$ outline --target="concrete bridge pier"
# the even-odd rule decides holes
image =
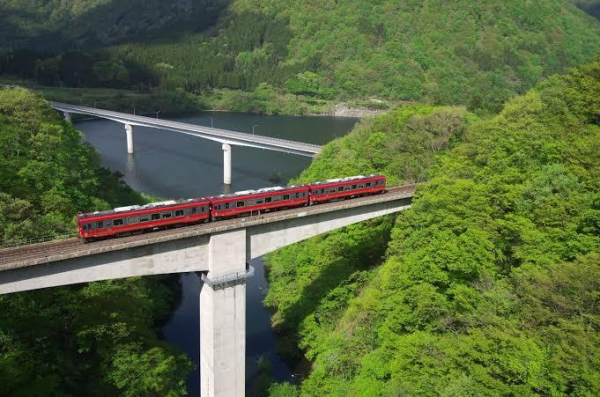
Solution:
[[[67,122],[72,123],[72,118],[71,113],[67,112],[64,112],[64,116]]]
[[[127,150],[128,154],[132,154],[134,153],[133,134],[133,126],[129,124],[125,124],[125,128],[127,137]]]
[[[231,183],[231,154],[232,150],[230,145],[225,143],[222,145],[222,149],[224,154],[224,184],[226,185],[230,185]]]
[[[200,351],[201,397],[230,397],[245,396],[245,351],[246,287],[245,282],[246,274],[246,228],[231,231],[211,235],[208,245],[208,272],[201,275],[200,306]]]

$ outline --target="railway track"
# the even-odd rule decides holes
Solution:
[[[116,250],[121,246],[125,246],[142,243],[150,238],[155,239],[166,238],[180,234],[184,231],[199,236],[204,230],[208,231],[218,226],[229,227],[238,224],[242,228],[247,220],[265,219],[274,218],[282,214],[290,214],[306,212],[308,207],[302,207],[294,209],[267,213],[250,217],[229,219],[221,221],[169,229],[116,238],[112,238],[84,244],[79,238],[72,238],[22,246],[0,250],[0,271],[13,268],[15,264],[28,262],[34,260],[40,263],[44,263],[44,258],[60,255],[62,256],[79,251],[84,251],[90,248],[100,250],[110,247]],[[351,202],[358,204],[371,201],[383,196],[393,196],[400,195],[408,198],[413,196],[417,184],[387,188],[389,189],[382,195],[369,196],[352,199]],[[340,203],[346,203],[351,200],[320,204],[314,207],[321,209],[339,207]]]

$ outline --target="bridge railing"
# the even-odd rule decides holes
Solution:
[[[75,112],[84,112],[85,114],[94,115],[94,113],[99,116],[102,114],[122,119],[125,124],[128,121],[122,116],[126,116],[131,120],[136,120],[161,126],[168,128],[174,128],[164,124],[171,123],[176,127],[180,125],[182,130],[187,131],[194,131],[195,128],[202,129],[214,130],[214,134],[218,135],[219,132],[230,137],[235,137],[235,134],[240,134],[236,137],[239,139],[242,138],[251,142],[267,144],[272,143],[280,143],[291,148],[305,148],[317,151],[321,149],[320,145],[267,136],[250,134],[245,132],[228,130],[192,124],[187,124],[175,121],[165,120],[155,120],[150,117],[135,115],[103,109],[68,104],[57,102],[52,102],[52,106],[61,110],[66,111],[71,110]],[[197,132],[210,132],[212,131],[195,131]]]

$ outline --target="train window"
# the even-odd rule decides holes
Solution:
[[[371,186],[371,182],[367,182],[366,185],[366,187],[370,187]]]
[[[266,202],[264,203],[270,203],[272,202],[272,198],[270,197],[266,197],[264,201]]]
[[[162,218],[165,219],[167,218],[171,218],[171,212],[165,212],[163,213],[162,214]]]
[[[116,219],[113,221],[113,225],[116,226],[122,226],[123,224],[123,219]]]
[[[225,205],[225,209],[229,209],[229,202],[226,202]]]
[[[239,209],[240,208],[245,206],[245,202],[243,201],[238,201],[237,203],[236,201],[236,205]]]
[[[196,214],[196,207],[192,207],[191,210],[191,214]]]
[[[175,212],[175,216],[182,216],[184,215],[184,211],[182,210],[176,210]]]
[[[352,189],[356,189],[357,187],[356,183],[355,185],[352,185]]]
[[[158,213],[154,213],[156,214],[152,214],[151,217],[152,220],[159,220],[160,218],[160,214]]]
[[[359,184],[358,187],[360,189],[364,187],[364,185],[363,184]]]
[[[200,211],[203,212],[205,211],[205,207],[200,207]]]
[[[283,198],[283,200],[289,200],[289,195],[284,195]]]
[[[320,194],[323,194],[324,193],[324,189],[321,189],[320,192]]]
[[[259,199],[257,201],[256,199],[256,204],[262,204],[263,202],[263,200]]]
[[[296,193],[295,196],[297,198],[299,198],[299,193]]]
[[[341,186],[339,187],[338,188],[338,192],[341,192],[345,189],[343,188],[345,187]]]
[[[147,215],[143,215],[145,216],[140,216],[139,222],[141,223],[144,222],[148,222],[150,219],[151,218]]]
[[[97,227],[98,229],[102,229],[103,227],[103,221],[98,221],[97,223]]]

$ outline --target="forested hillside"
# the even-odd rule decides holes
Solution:
[[[543,77],[594,59],[600,47],[600,22],[576,7],[572,0],[506,1],[458,1],[424,0],[399,2],[394,0],[293,1],[289,0],[234,0],[211,20],[217,24],[210,29],[203,18],[189,16],[176,31],[161,28],[159,37],[141,41],[135,38],[136,29],[115,32],[121,44],[90,52],[88,47],[74,48],[60,55],[20,51],[16,46],[4,54],[0,63],[0,73],[11,73],[52,85],[131,87],[142,89],[159,86],[166,89],[182,88],[189,92],[212,95],[214,88],[266,92],[298,95],[314,100],[333,99],[338,100],[378,98],[396,101],[405,100],[447,105],[464,105],[473,110],[495,110],[516,93],[523,93]],[[149,7],[135,3],[114,5],[115,9],[126,8],[131,15],[144,21],[156,19],[160,13],[141,18]],[[65,29],[77,33],[99,28],[95,20],[84,20],[86,29]],[[17,28],[28,20],[27,16],[11,22]],[[222,3],[202,3],[216,11]],[[103,8],[99,6],[93,9],[100,16]],[[123,25],[118,18],[114,30]],[[132,10],[142,10],[139,16]],[[206,11],[202,15],[216,15]]]
[[[600,388],[600,294],[600,100],[600,62],[581,67],[567,75],[551,77],[526,94],[508,102],[496,117],[479,121],[461,109],[408,107],[365,123],[347,137],[329,144],[299,180],[320,179],[341,173],[355,174],[382,170],[395,183],[430,179],[419,189],[412,208],[397,217],[358,225],[284,249],[268,257],[270,288],[266,302],[274,311],[274,325],[287,337],[284,349],[292,353],[294,340],[313,364],[302,385],[302,395],[363,395],[374,396],[407,395],[478,396],[511,395],[595,395]],[[275,386],[273,396],[284,390],[291,396],[290,387]]]
[[[228,4],[227,0],[177,0],[171,1],[143,0],[116,1],[112,0],[0,0],[0,49],[8,49],[27,48],[48,51],[64,50],[79,47],[88,49],[124,40],[146,40],[149,36],[155,39],[167,32],[172,35],[177,32],[200,30],[214,24],[223,8]]]
[[[192,366],[186,356],[158,340],[155,330],[156,324],[167,317],[176,299],[168,285],[174,281],[168,277],[119,280],[0,296],[0,396],[53,396],[62,395],[85,396],[130,395],[182,395],[185,389],[184,381]],[[9,243],[76,233],[74,215],[79,212],[107,209],[116,206],[144,202],[144,198],[124,184],[118,175],[100,167],[98,155],[91,146],[82,143],[81,134],[59,116],[46,101],[23,89],[0,89],[0,244]]]

